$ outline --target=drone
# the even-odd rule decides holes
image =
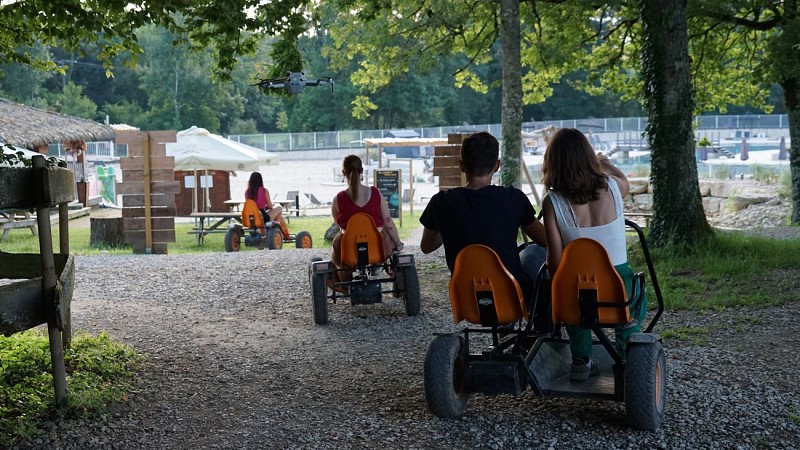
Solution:
[[[261,80],[257,85],[263,92],[273,88],[279,89],[282,88],[290,95],[302,93],[306,86],[317,86],[327,84],[331,84],[331,93],[334,89],[334,80],[330,77],[325,77],[310,81],[306,79],[305,72],[301,71],[299,72],[287,72],[285,77]]]

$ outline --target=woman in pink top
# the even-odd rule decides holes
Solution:
[[[280,224],[283,234],[289,236],[288,228],[282,215],[282,209],[281,205],[273,204],[270,197],[269,192],[264,186],[262,175],[258,172],[253,172],[250,177],[248,183],[248,187],[245,193],[245,199],[253,199],[264,217],[265,222],[274,221]]]
[[[369,187],[361,183],[363,176],[363,167],[361,159],[355,155],[348,155],[343,162],[342,173],[347,181],[348,188],[340,192],[333,199],[331,210],[334,221],[344,230],[350,217],[359,212],[366,212],[372,217],[383,236],[385,255],[389,255],[393,252],[402,250],[404,244],[400,240],[397,229],[391,217],[387,204],[379,190],[375,187]],[[331,258],[336,267],[341,267],[341,232],[338,232],[333,241]]]

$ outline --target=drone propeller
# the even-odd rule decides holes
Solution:
[[[269,89],[277,89],[284,88],[289,95],[303,93],[305,86],[317,86],[325,84],[330,84],[332,93],[334,89],[334,80],[330,77],[325,77],[310,81],[306,79],[305,72],[287,72],[285,77],[262,80],[255,85],[265,92]]]

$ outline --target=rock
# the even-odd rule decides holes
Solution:
[[[649,179],[643,178],[630,178],[629,181],[630,188],[629,191],[630,194],[642,194],[647,193],[650,184]]]
[[[752,205],[758,204],[765,203],[771,199],[770,197],[756,196],[736,196],[733,200],[728,202],[734,211],[740,211]]]

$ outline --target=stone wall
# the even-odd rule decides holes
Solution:
[[[744,209],[751,205],[760,204],[768,204],[780,202],[777,197],[778,184],[765,184],[749,180],[711,180],[703,179],[698,182],[704,209],[708,215],[723,213],[736,212]],[[626,212],[650,212],[652,208],[652,189],[648,178],[630,178],[630,191],[626,201]]]

